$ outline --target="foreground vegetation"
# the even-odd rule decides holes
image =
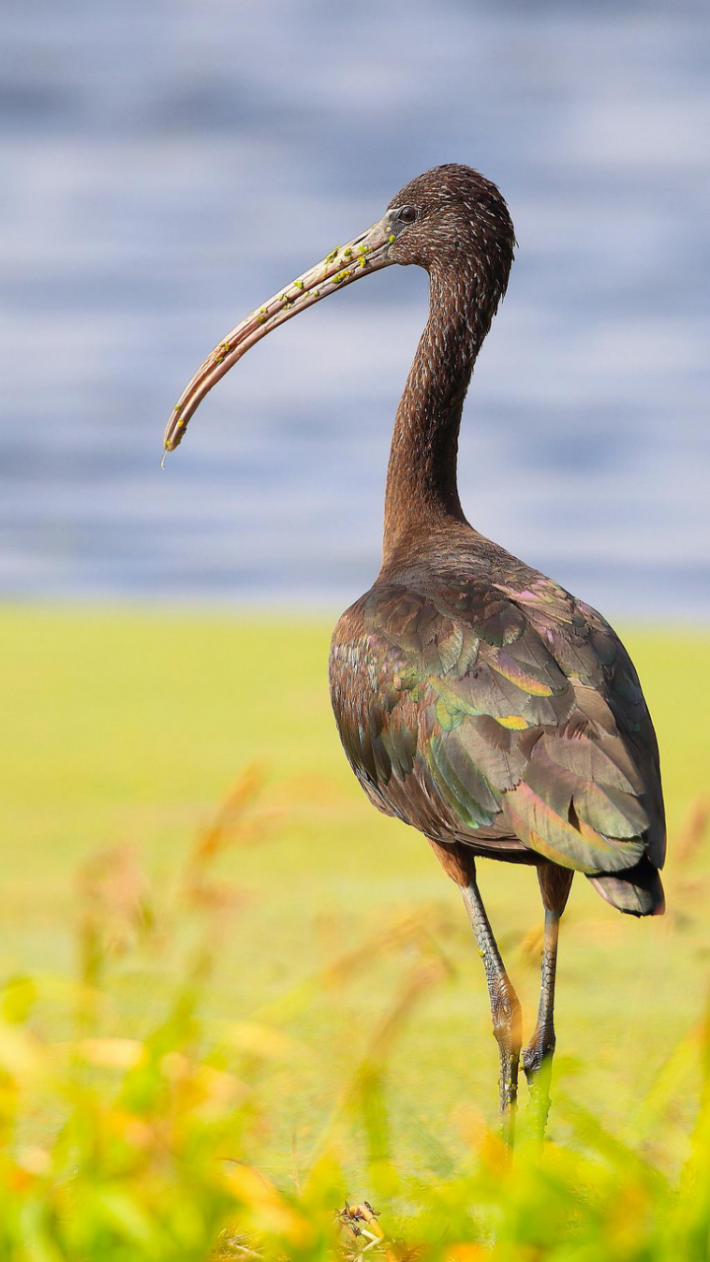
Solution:
[[[563,925],[557,1058],[550,1137],[541,1156],[525,1134],[524,1100],[515,1162],[508,1166],[495,1131],[496,1060],[481,969],[455,892],[417,835],[374,814],[349,778],[330,719],[324,676],[327,627],[201,617],[11,610],[0,615],[8,706],[0,753],[9,791],[4,795],[0,1029],[0,1257],[25,1262],[229,1257],[316,1258],[359,1254],[450,1259],[698,1259],[710,1256],[710,1048],[705,1007],[708,976],[706,814],[707,753],[689,708],[702,714],[705,641],[688,633],[628,635],[661,737],[673,847],[667,882],[671,912],[663,921],[638,922],[615,915],[579,880]],[[540,917],[534,877],[507,867],[482,864],[480,880],[528,1018],[534,1009]]]

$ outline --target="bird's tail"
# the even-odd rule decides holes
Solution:
[[[606,901],[624,913],[637,916],[662,915],[665,910],[665,897],[658,869],[648,859],[644,857],[633,867],[613,873],[597,873],[588,877],[592,884]]]

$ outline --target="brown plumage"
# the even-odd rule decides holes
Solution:
[[[657,742],[635,669],[617,635],[597,612],[472,529],[463,514],[456,479],[457,446],[463,403],[477,355],[508,283],[515,242],[509,211],[497,187],[469,167],[448,165],[426,172],[400,191],[379,223],[332,254],[248,317],[213,352],[185,390],[166,432],[166,450],[175,448],[201,398],[250,345],[300,310],[370,271],[396,263],[426,267],[431,281],[429,317],[397,411],[387,478],[382,568],[372,588],[343,615],[334,632],[330,662],[331,693],[338,730],[352,768],[375,807],[421,830],[463,895],[484,963],[501,1063],[500,1100],[510,1134],[521,1043],[519,1006],[479,896],[475,860],[479,856],[536,866],[546,912],[539,1022],[522,1058],[543,1126],[548,1104],[541,1067],[554,1049],[553,1010],[558,928],[575,870],[585,874],[608,903],[640,917],[664,910],[659,871],[664,859],[665,831]]]

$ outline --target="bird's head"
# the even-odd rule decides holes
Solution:
[[[216,346],[189,383],[171,414],[164,436],[165,451],[173,451],[183,437],[188,421],[207,393],[250,347],[279,325],[337,290],[392,264],[421,266],[434,275],[460,278],[489,292],[494,306],[505,291],[513,255],[514,231],[506,203],[496,186],[473,169],[456,163],[433,168],[410,182],[393,198],[383,217],[344,246],[338,246],[322,260],[253,311]]]
[[[507,205],[497,186],[473,169],[459,164],[447,164],[429,170],[405,185],[390,203],[387,212],[395,238],[389,253],[389,261],[405,265],[414,264],[429,270],[443,270],[471,264],[497,271],[504,289],[512,261],[515,242],[514,231]]]

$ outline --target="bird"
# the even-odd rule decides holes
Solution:
[[[583,874],[610,906],[638,918],[664,912],[664,893],[659,873],[665,858],[665,821],[657,739],[636,670],[619,636],[595,609],[476,530],[464,515],[457,484],[457,451],[463,404],[479,352],[506,290],[517,244],[509,209],[497,185],[466,164],[446,163],[417,176],[398,192],[379,221],[291,282],[237,325],[211,352],[174,407],[164,435],[164,454],[177,448],[200,401],[249,348],[279,325],[340,289],[392,264],[425,268],[429,278],[429,314],[396,412],[386,481],[382,565],[372,587],[343,614],[333,631],[328,678],[336,724],[349,764],[374,807],[421,832],[463,897],[485,973],[499,1061],[498,1101],[505,1140],[512,1144],[521,1063],[543,1133],[549,1108],[549,1080],[555,1047],[554,1008],[559,928],[575,872]],[[535,867],[544,911],[539,1005],[534,1030],[523,1049],[520,1003],[503,961],[480,893],[477,862],[480,858]],[[505,468],[478,470],[505,494]]]

